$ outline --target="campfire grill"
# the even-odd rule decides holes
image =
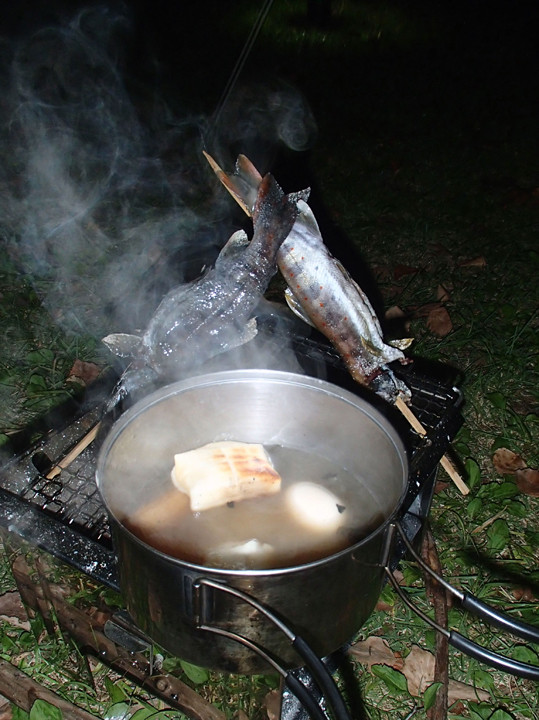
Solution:
[[[70,453],[86,438],[93,436],[102,416],[104,399],[112,387],[113,378],[106,379],[89,389],[83,400],[75,405],[71,402],[65,411],[56,411],[43,436],[17,452],[0,470],[0,525],[8,531],[37,546],[96,580],[114,589],[118,589],[116,557],[112,547],[107,515],[96,486],[94,477],[100,435],[70,461]],[[459,390],[430,373],[422,372],[418,362],[395,370],[412,390],[412,409],[427,432],[423,437],[410,428],[399,413],[375,397],[370,399],[384,411],[401,431],[409,453],[410,475],[401,523],[409,540],[413,542],[420,532],[430,509],[437,465],[463,421],[460,412],[462,400]],[[297,335],[294,339],[295,355],[307,374],[323,378],[357,392],[366,392],[353,383],[335,352],[319,337]],[[293,720],[304,717],[291,700],[285,698],[282,718]],[[396,566],[404,553],[404,548],[397,547],[392,561]]]

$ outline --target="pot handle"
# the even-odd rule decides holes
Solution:
[[[469,593],[463,592],[452,586],[433,570],[417,553],[408,539],[401,525],[398,522],[391,526],[388,541],[388,549],[391,545],[394,534],[398,532],[407,550],[420,567],[435,579],[448,591],[459,600],[463,608],[488,623],[508,632],[521,639],[535,643],[539,643],[539,628],[535,627],[496,610]],[[480,661],[513,675],[532,680],[539,681],[539,667],[515,660],[486,649],[457,632],[442,627],[413,604],[408,595],[398,583],[386,559],[384,570],[394,589],[408,607],[432,627],[446,636],[451,645],[462,652]]]
[[[262,657],[282,676],[287,687],[297,698],[314,720],[328,720],[328,716],[310,693],[309,689],[291,672],[282,667],[270,653],[253,641],[239,634],[208,624],[207,617],[211,604],[202,588],[209,588],[229,594],[252,606],[284,633],[298,654],[303,660],[333,710],[335,720],[352,720],[331,674],[322,661],[305,641],[297,635],[270,610],[249,595],[229,585],[206,578],[199,578],[193,583],[194,603],[194,620],[197,628],[218,634],[241,643]]]

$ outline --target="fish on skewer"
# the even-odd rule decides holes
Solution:
[[[250,242],[244,230],[234,233],[221,251],[214,265],[195,281],[175,287],[162,300],[142,337],[122,333],[109,335],[102,340],[118,357],[131,357],[132,361],[120,379],[108,403],[108,410],[112,410],[124,396],[159,380],[171,381],[177,379],[207,360],[242,344],[253,338],[257,332],[255,310],[277,269],[276,256],[280,245],[289,234],[298,214],[296,195],[285,195],[273,177],[269,174],[263,178],[258,187],[252,213],[254,232]]]
[[[390,401],[398,397],[408,400],[411,394],[406,385],[391,372],[387,365],[394,361],[407,362],[402,350],[409,346],[412,340],[406,339],[388,343],[384,341],[380,323],[366,295],[338,260],[332,256],[323,241],[321,233],[313,213],[306,201],[309,193],[305,191],[297,193],[298,215],[288,236],[281,245],[277,254],[277,264],[288,286],[285,294],[288,305],[297,315],[323,333],[336,349],[354,380],[363,385],[371,387],[379,395]],[[238,158],[234,174],[227,175],[208,154],[203,153],[223,184],[244,210],[250,216],[262,177],[252,163],[242,154]]]
[[[324,244],[314,216],[306,202],[309,192],[305,191],[295,194],[299,213],[290,233],[281,245],[277,255],[277,263],[288,284],[286,294],[288,303],[301,317],[315,326],[328,338],[342,358],[353,378],[362,385],[369,385],[374,392],[394,404],[418,433],[424,435],[426,431],[408,405],[411,395],[408,388],[386,365],[393,360],[407,361],[402,351],[412,342],[409,338],[389,344],[384,342],[379,321],[367,297],[339,262],[329,252]],[[205,157],[224,186],[248,215],[252,213],[253,201],[261,176],[251,162],[243,154],[238,157],[234,174],[227,175],[209,154],[204,152]],[[440,463],[462,494],[469,494],[469,489],[448,456],[444,454]]]

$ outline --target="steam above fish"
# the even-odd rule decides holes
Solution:
[[[132,356],[133,362],[123,375],[109,403],[109,409],[131,391],[156,380],[173,380],[209,359],[246,342],[257,334],[254,312],[276,270],[276,255],[281,244],[290,232],[298,214],[297,199],[294,195],[286,196],[272,176],[268,174],[259,183],[253,210],[254,233],[251,242],[242,230],[234,233],[223,248],[213,267],[196,280],[173,289],[162,300],[142,337],[119,333],[107,336],[103,341],[119,357]]]
[[[277,254],[277,264],[287,283],[286,299],[292,310],[304,320],[314,326],[328,338],[338,352],[354,380],[363,385],[371,384],[377,393],[390,401],[397,396],[409,397],[409,390],[386,366],[393,361],[407,362],[402,350],[411,343],[408,339],[389,344],[384,341],[379,321],[366,295],[341,264],[331,254],[324,243],[315,217],[307,203],[308,191],[296,194],[299,213],[288,236],[281,245]],[[212,158],[206,154],[207,159],[221,181],[247,214],[251,214],[262,176],[243,154],[238,157],[234,175],[228,175],[222,171]]]

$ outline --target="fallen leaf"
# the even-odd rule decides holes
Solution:
[[[373,665],[386,665],[401,672],[406,678],[410,694],[417,697],[422,695],[427,687],[434,682],[435,658],[433,654],[414,645],[407,657],[403,660],[399,653],[393,653],[388,643],[383,638],[372,636],[365,640],[354,644],[348,651],[357,661],[371,669]],[[490,697],[489,693],[485,691],[458,681],[449,680],[448,689],[448,700],[451,705],[459,700],[487,701]]]
[[[449,482],[445,482],[438,480],[437,480],[435,484],[434,490],[434,494],[438,494],[442,492],[448,488],[450,484]]]
[[[494,452],[492,460],[494,467],[499,474],[514,474],[518,470],[526,467],[526,462],[517,454],[506,448],[499,448]]]
[[[444,337],[450,333],[453,328],[453,326],[450,315],[445,307],[439,307],[431,310],[428,315],[427,320],[427,326],[432,333],[440,337]]]
[[[536,601],[536,596],[531,588],[526,587],[524,588],[516,588],[511,592],[516,601],[528,602],[529,603]]]
[[[458,681],[450,680],[448,686],[448,702],[450,706],[455,702],[464,700],[477,701],[487,701],[491,699],[490,693],[484,690],[478,688]]]
[[[437,243],[431,243],[430,246],[431,251],[437,256],[442,255],[452,255],[452,251],[447,248],[446,246],[441,243],[435,242]]]
[[[535,497],[539,497],[539,470],[527,467],[525,468],[516,470],[515,474],[517,487],[523,493]]]
[[[471,267],[475,267],[482,268],[487,266],[487,262],[484,256],[478,256],[471,259],[463,260],[458,263],[459,266],[464,268]]]
[[[422,695],[425,690],[434,680],[435,656],[431,653],[414,645],[404,661],[402,672],[406,676],[409,690],[412,695],[417,696]],[[450,705],[459,700],[488,700],[490,697],[489,693],[467,684],[452,680],[449,680],[448,687],[448,701]]]
[[[450,300],[450,294],[448,286],[440,284],[437,289],[436,296],[438,301],[445,303]]]
[[[93,363],[83,361],[76,359],[67,376],[67,381],[74,382],[78,382],[86,386],[90,384],[98,377],[101,372],[101,368],[97,365]]]
[[[25,628],[30,629],[30,625],[28,621],[28,617],[20,596],[18,592],[14,591],[4,593],[0,597],[0,617],[6,620],[12,625]]]
[[[433,682],[435,665],[435,656],[431,653],[422,649],[417,646],[413,646],[410,652],[403,662],[403,671],[407,679],[410,694],[417,696],[421,695],[428,686]]]
[[[395,305],[387,309],[385,313],[385,319],[388,320],[401,319],[406,317],[406,313],[399,306]]]
[[[360,641],[352,645],[348,652],[353,655],[356,660],[370,669],[374,665],[380,664],[389,666],[397,670],[401,670],[403,666],[403,660],[399,653],[392,652],[387,641],[380,637],[376,636],[370,636],[364,641]]]
[[[384,601],[379,599],[376,604],[375,607],[375,611],[380,612],[391,612],[394,608],[394,606]]]
[[[406,275],[417,274],[420,270],[416,267],[400,264],[395,266],[393,273],[394,280],[398,280]]]
[[[427,317],[432,310],[443,307],[442,303],[438,302],[432,302],[419,306],[414,306],[410,307],[410,313],[416,318]]]
[[[0,720],[12,720],[13,715],[13,711],[12,707],[11,702],[7,700],[7,699],[0,695]]]
[[[263,702],[263,706],[265,709],[268,720],[280,720],[281,714],[281,702],[282,694],[280,690],[274,689],[267,693]]]
[[[391,268],[386,265],[374,265],[370,267],[377,279],[381,281],[385,281],[389,280],[392,276]]]

